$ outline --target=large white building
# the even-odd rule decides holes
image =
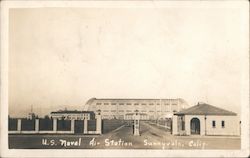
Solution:
[[[174,112],[177,112],[187,108],[188,105],[185,100],[181,99],[182,98],[174,99],[101,99],[93,98],[89,100],[88,100],[85,106],[86,106],[88,111],[94,111],[101,110],[102,118],[105,119],[123,119],[127,120],[132,119],[132,116],[137,109],[141,117],[141,119],[146,120],[153,120],[157,119],[162,118],[172,117]]]

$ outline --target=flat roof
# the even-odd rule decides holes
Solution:
[[[57,111],[51,112],[51,114],[78,114],[91,113],[95,113],[92,111],[84,111],[70,110],[61,110]]]

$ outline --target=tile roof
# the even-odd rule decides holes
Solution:
[[[237,115],[236,113],[222,109],[208,104],[202,103],[203,104],[199,103],[198,104],[189,108],[183,110],[179,112],[175,113],[175,115]]]

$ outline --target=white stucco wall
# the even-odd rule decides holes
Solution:
[[[207,116],[207,135],[240,135],[240,127],[239,120],[237,116]],[[212,123],[213,119],[216,123],[216,127],[214,128],[212,125]],[[222,126],[222,121],[226,122],[225,123],[224,129]]]
[[[200,135],[240,135],[240,127],[239,120],[237,116],[216,116],[210,115],[206,116],[206,121],[204,115],[185,115],[185,132],[187,135],[191,135],[190,123],[192,118],[198,118],[200,121]],[[212,125],[212,121],[214,121],[216,122],[216,126],[215,129]],[[221,121],[225,121],[225,125],[223,129]]]

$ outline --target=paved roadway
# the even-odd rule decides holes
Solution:
[[[141,136],[133,136],[132,127],[123,126],[109,133],[98,136],[69,135],[10,135],[9,138],[10,144],[10,148],[54,148],[87,149],[240,149],[240,137],[231,137],[195,136],[172,136],[168,130],[163,128],[143,122],[141,122],[140,132]],[[68,145],[62,144],[64,140],[68,142]],[[44,142],[46,139],[46,143],[42,143],[42,139]],[[81,140],[79,145],[79,139]]]

